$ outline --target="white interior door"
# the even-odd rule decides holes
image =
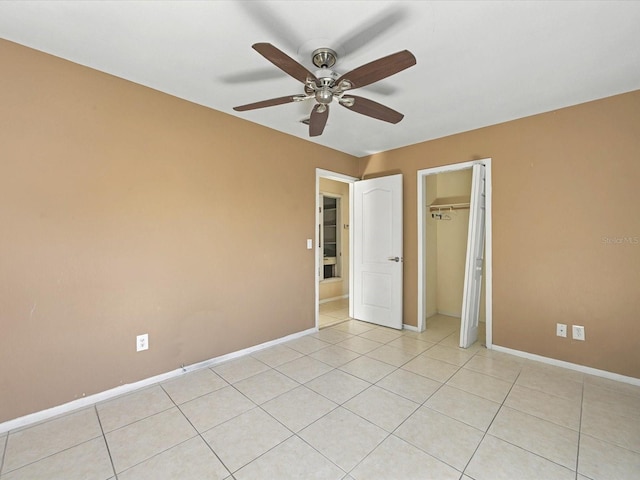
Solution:
[[[353,232],[354,248],[352,253],[354,257],[353,294],[354,317],[360,320],[398,329],[402,329],[402,277],[403,273],[402,174],[354,182],[353,212]]]
[[[476,163],[473,167],[469,223],[462,310],[462,324],[460,336],[460,347],[467,348],[477,340],[481,289],[483,270],[483,263],[485,228],[485,166]]]

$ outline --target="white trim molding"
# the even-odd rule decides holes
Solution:
[[[640,378],[631,377],[582,365],[564,361],[527,352],[512,349],[494,344],[491,349],[500,352],[536,361],[577,371],[595,376],[638,386],[640,386]]]
[[[64,404],[7,421],[0,424],[0,434],[28,426],[36,423],[108,400],[121,395],[133,392],[142,388],[168,380],[196,370],[209,367],[237,358],[286,342],[314,333],[318,332],[318,328],[312,328],[241,350],[183,367],[129,384],[123,385],[101,392],[74,400]]]

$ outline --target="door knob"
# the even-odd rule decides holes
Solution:
[[[395,257],[388,257],[389,262],[390,261],[399,262],[401,261],[401,258],[397,256]]]

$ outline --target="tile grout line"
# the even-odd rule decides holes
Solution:
[[[551,423],[554,425],[574,431],[580,432],[574,428],[561,423],[557,421],[542,417],[537,414],[525,411],[515,407],[505,405],[506,407],[535,418],[541,420]],[[568,401],[572,400],[556,395],[550,393],[543,390],[533,389],[522,385],[518,385],[518,387],[527,389],[535,392],[549,395],[557,399]]]
[[[477,451],[480,445],[486,436],[493,422],[503,407],[509,408],[525,415],[528,415],[540,420],[545,421],[564,428],[575,431],[570,428],[537,416],[530,413],[524,412],[518,409],[504,405],[506,399],[514,386],[515,386],[520,374],[518,374],[509,392],[503,401],[492,421],[488,427],[483,438],[474,452],[469,461],[469,464]],[[566,466],[535,452],[533,452],[519,445],[503,439],[499,437],[494,437],[506,443],[542,459],[566,469],[571,469]],[[578,474],[576,466],[576,480]],[[578,430],[578,436],[580,436],[580,432]],[[468,463],[465,469],[468,467]]]
[[[561,395],[547,391],[543,389],[534,387],[535,386],[531,386],[520,384],[519,387],[524,388],[538,392],[542,392],[543,393],[562,400],[571,401],[571,399]],[[566,380],[574,383],[579,383],[574,381],[570,380]]]
[[[338,465],[332,460],[325,455],[308,442],[297,433],[293,434],[300,440],[311,448],[328,461],[345,474],[341,476],[343,478],[350,473]],[[304,427],[301,431],[307,428],[314,423],[321,419],[319,419]],[[331,412],[329,412],[320,418],[323,418]],[[333,411],[340,407],[339,406],[332,410]]]
[[[391,434],[427,455],[448,466],[461,473],[461,478],[464,474],[464,469],[462,472],[452,465],[430,453],[425,451],[418,446],[407,440],[395,435],[395,432],[421,408],[426,408],[451,419],[467,425],[466,423],[430,408],[429,406],[425,405],[437,392],[441,390],[452,377],[462,369],[465,364],[469,362],[472,358],[476,356],[477,352],[462,365],[462,366],[451,364],[459,368],[443,382],[437,382],[442,384],[424,400],[415,411],[404,420],[401,424],[397,426]],[[439,344],[439,342],[434,345],[434,346]],[[428,376],[423,378],[429,378]],[[477,428],[470,425],[473,428]]]
[[[2,459],[0,462],[0,477],[3,473],[4,463],[6,457],[6,453],[9,439],[9,434],[12,432],[7,432],[3,449],[2,455]]]
[[[162,385],[160,386],[170,399],[179,412],[192,427],[197,435],[186,440],[170,448],[175,448],[176,446],[186,442],[194,438],[199,437],[204,443],[207,447],[214,455],[223,466],[229,474],[229,477],[224,478],[234,478],[233,473],[223,460],[215,451],[209,443],[204,439],[203,434],[204,433],[216,427],[217,425],[209,429],[204,432],[200,432],[195,426],[185,413],[184,413],[180,407]],[[222,388],[201,396],[196,398],[201,398],[201,397],[222,389],[227,387],[222,387]],[[220,424],[221,425],[226,422],[238,417],[238,415]],[[233,387],[233,385],[223,379],[229,386]],[[170,449],[168,449],[159,453],[163,453]],[[238,392],[241,394],[243,392]],[[216,373],[215,371],[212,373]],[[234,390],[238,391],[237,389]]]
[[[327,398],[319,394],[303,384],[294,379],[291,378],[280,372],[274,367],[269,366],[270,369],[275,371],[298,383],[299,385],[267,401],[262,404],[258,404],[249,398],[238,390],[243,396],[256,405],[256,407],[266,414],[275,421],[292,434],[267,450],[232,472],[230,469],[225,466],[229,472],[231,472],[232,477],[235,478],[234,474],[249,465],[284,443],[294,437],[298,438],[300,440],[314,450],[333,464],[335,465],[335,463],[329,459],[307,442],[294,431],[284,424],[277,418],[275,417],[269,412],[262,407],[263,404],[280,397],[291,391],[300,387],[304,387],[313,392],[325,398]],[[315,423],[329,414],[341,406],[335,402],[332,401],[332,403],[336,404],[336,407],[331,409],[331,410],[312,422],[301,429],[300,431]],[[212,428],[212,429],[217,427],[234,419],[230,419]],[[301,354],[304,356],[298,358],[302,358],[305,356],[309,356],[309,354]],[[343,471],[343,469],[336,465],[336,467]],[[241,414],[232,418],[236,418],[243,414]]]
[[[333,368],[330,371],[318,376],[311,379],[308,382],[298,385],[306,388],[316,394],[330,401],[337,405],[328,412],[321,416],[302,428],[298,432],[294,432],[285,425],[282,425],[287,429],[292,432],[292,436],[289,437],[270,449],[254,459],[242,467],[243,468],[264,455],[270,451],[283,443],[293,437],[295,437],[307,445],[336,467],[347,475],[352,471],[366,458],[383,442],[392,434],[387,431],[387,435],[378,443],[375,446],[367,455],[354,466],[351,470],[347,471],[338,465],[332,460],[325,455],[299,435],[300,432],[308,428],[312,425],[318,422],[333,412],[340,408],[342,408],[348,412],[354,415],[368,423],[384,431],[386,431],[380,427],[369,420],[361,416],[344,406],[344,404],[359,395],[368,390],[376,384],[372,383],[367,380],[361,378],[348,372],[341,370],[340,367],[334,367],[331,365],[325,364]],[[336,370],[346,374],[357,379],[365,382],[369,384],[366,388],[357,394],[351,397],[340,404],[320,393],[316,392],[312,389],[306,386],[306,383],[310,382],[317,378]],[[358,357],[342,365],[342,366],[347,364],[358,359],[366,356],[366,354],[355,352],[354,353],[358,354]],[[267,411],[263,409],[261,405],[258,405],[258,408],[260,408],[271,417],[279,423],[281,423],[278,419],[274,417]],[[314,357],[311,357],[311,353],[316,353],[312,351],[310,354],[302,354],[317,361]],[[384,378],[399,369],[397,366],[393,371],[383,377]],[[335,343],[331,343],[327,346],[335,346]],[[277,371],[279,371],[273,367],[270,367]],[[325,363],[320,360],[317,360],[323,363]],[[280,395],[283,395],[288,392],[286,392]],[[353,335],[354,337],[360,335]],[[352,350],[346,349],[348,350],[353,352]],[[381,344],[382,346],[386,344]]]
[[[415,402],[419,406],[399,424],[392,432],[388,432],[388,435],[380,442],[366,455],[348,472],[349,474],[353,471],[369,457],[382,443],[392,436],[393,436],[417,449],[423,453],[431,457],[440,462],[449,466],[455,470],[458,471],[456,468],[450,465],[444,461],[427,452],[410,442],[395,435],[395,432],[410,418],[421,408],[422,408],[429,399],[438,391],[445,385],[445,383],[437,382],[442,384],[421,403]],[[396,394],[402,398],[406,398],[394,392],[389,392]],[[460,365],[456,373],[462,368]],[[394,372],[400,369],[403,367],[398,367]],[[363,419],[368,422],[374,424],[367,419]],[[390,375],[392,372],[387,375],[383,379]],[[387,390],[382,387],[377,387],[385,390]],[[451,378],[455,373],[448,377]],[[422,354],[418,354],[415,358]],[[421,377],[428,378],[421,375]],[[377,385],[377,383],[370,386]],[[461,477],[463,474],[461,471]],[[404,364],[409,363],[408,361]],[[434,346],[438,344],[437,342]],[[368,387],[366,390],[371,387]],[[382,379],[378,380],[381,381]]]
[[[84,444],[100,438],[100,434],[93,437],[83,440],[68,446],[62,449],[48,454],[35,460],[29,462],[11,470],[2,473],[2,476],[6,476],[6,474],[13,473],[44,460],[48,459],[62,453]],[[6,458],[6,451],[8,447],[9,437],[9,433],[14,434],[31,429],[32,428],[66,417],[71,416],[81,411],[87,410],[95,408],[95,404],[90,406],[84,407],[74,412],[64,414],[45,420],[34,425],[22,427],[7,433],[7,439],[5,445],[5,455],[3,455],[3,469]]]
[[[506,400],[514,387],[521,373],[521,369],[517,375],[512,384],[509,390],[505,396],[498,409],[483,434],[482,438],[475,449],[462,471],[463,476],[464,475],[471,462],[488,434],[488,430],[489,431],[497,416],[505,405]]]
[[[423,407],[430,408],[425,405],[427,401],[441,389],[446,383],[441,383],[441,385],[433,392],[421,403],[419,405],[414,411],[393,430],[390,434],[395,436],[395,432],[403,426],[417,411]],[[412,446],[413,446],[419,450],[441,462],[446,464],[446,462],[423,450],[416,445],[400,437],[396,437]]]
[[[602,438],[594,433],[582,433],[582,420],[584,412],[584,396],[586,381],[583,385],[583,393],[581,405],[581,410],[579,426],[579,439],[578,446],[579,444],[581,435],[585,436],[619,449],[624,450],[636,455],[640,455],[640,448],[636,450],[632,447],[621,443],[617,443],[611,439]],[[616,416],[633,420],[640,419],[640,417],[629,416],[623,413],[611,412]],[[608,390],[619,395],[627,395],[614,390]],[[586,477],[585,473],[580,475],[582,475]]]
[[[389,438],[393,436],[417,449],[421,452],[450,467],[457,471],[460,471],[454,467],[441,459],[436,457],[430,453],[426,452],[419,447],[410,442],[395,435],[395,432],[410,418],[421,408],[425,406],[425,403],[443,387],[450,378],[463,368],[463,366],[455,365],[459,368],[450,376],[443,382],[437,382],[441,385],[435,390],[421,403],[415,402],[411,399],[407,399],[417,404],[417,408],[401,422],[398,426],[394,428],[392,432],[388,432],[388,435],[380,442],[366,455],[347,473],[349,474],[353,471],[369,457],[375,450],[377,448]],[[400,367],[381,378],[378,382],[382,380],[398,370],[402,369],[402,367],[424,353],[423,351],[404,364]],[[406,399],[405,397],[394,392],[388,390],[383,387],[378,386],[377,382],[369,386],[363,392],[367,390],[373,386],[377,386],[382,389],[391,393],[399,396]],[[447,336],[438,342],[433,344],[430,348],[437,345],[446,338],[449,336]],[[356,415],[372,424],[378,426],[374,424],[369,420],[356,414]],[[436,380],[431,379],[422,375],[416,374],[424,378],[435,381]],[[469,361],[475,356],[477,352],[465,363],[465,364]],[[407,370],[406,371],[410,373],[414,373]],[[406,338],[412,338],[411,336]],[[461,472],[461,476],[464,474]],[[404,333],[402,336],[405,337]],[[366,354],[360,355],[365,356]]]
[[[297,437],[304,442],[304,440],[298,434],[299,432],[294,431],[265,409],[261,406],[283,395],[292,391],[300,387],[306,388],[312,392],[330,401],[336,405],[336,406],[323,415],[318,418],[299,430],[301,431],[312,425],[328,415],[335,410],[342,406],[334,401],[316,392],[308,387],[304,384],[299,384],[298,386],[266,402],[256,406],[259,408],[270,417],[292,433],[292,435],[288,437],[277,445],[268,450],[269,451],[293,437]],[[255,458],[257,459],[268,452],[264,452],[263,454]]]
[[[359,461],[356,464],[352,469],[347,472],[348,475],[356,469],[370,456],[371,456],[374,451],[383,443],[393,435],[393,433],[386,432],[389,433],[368,453]]]
[[[169,407],[136,420],[135,420],[130,423],[117,428],[112,431],[116,431],[144,420],[166,412],[175,407],[185,419],[193,428],[196,433],[196,435],[154,454],[150,457],[130,466],[121,472],[122,473],[135,467],[172,449],[189,441],[196,437],[200,436],[205,443],[210,448],[208,444],[201,435],[198,430],[184,413],[178,404],[173,399],[169,393],[165,389],[163,385],[164,381],[153,385],[160,388],[174,405],[174,407]],[[217,389],[212,392],[198,396],[193,399],[200,398],[221,389]],[[217,455],[213,452],[227,470],[230,471]],[[115,467],[111,458],[111,454],[109,449],[110,457],[115,475]],[[108,444],[106,441],[106,436],[103,429],[103,433],[108,449]],[[100,421],[101,430],[102,429],[102,425]],[[117,480],[117,473],[116,475],[116,480]],[[97,407],[96,412],[97,414]]]
[[[297,437],[345,473],[345,475],[349,475],[361,463],[381,444],[392,435],[383,428],[377,425],[370,420],[361,416],[357,413],[344,406],[344,404],[368,390],[377,384],[368,381],[344,371],[340,370],[344,373],[369,384],[366,388],[352,397],[339,404],[321,394],[317,394],[337,404],[337,406],[311,423],[300,430],[300,432],[306,429],[319,421],[338,409],[341,408],[352,414],[371,425],[380,429],[388,434],[379,442],[375,445],[371,451],[367,454],[352,468],[348,471],[345,470],[321,452],[299,435],[299,431],[293,433]],[[365,356],[365,354],[359,354],[359,358]],[[334,368],[334,370],[339,370],[338,368]]]
[[[584,393],[585,389],[584,380],[584,376],[583,378],[582,388],[581,392],[580,413],[579,423],[578,430],[578,437],[576,455],[575,470],[576,474],[575,476],[576,480],[578,480],[578,476],[579,474],[578,470],[579,466],[580,450],[580,446],[582,433],[582,421],[584,410]]]
[[[306,442],[303,438],[298,435],[298,433],[292,430],[275,417],[269,412],[262,407],[262,404],[258,404],[248,397],[242,392],[235,387],[235,385],[231,383],[228,385],[232,387],[256,406],[254,407],[259,409],[266,414],[291,433],[292,434],[277,444],[273,446],[250,461],[232,472],[223,462],[223,464],[227,470],[231,475],[233,479],[235,474],[239,471],[265,455],[271,451],[284,443],[293,437],[297,438],[306,444],[311,448],[335,465],[335,463],[326,457],[320,452]],[[282,393],[271,399],[266,402],[263,402],[263,404],[280,397],[291,391],[300,387],[304,387],[313,392],[325,398],[327,398],[319,394],[308,387],[304,384],[293,378],[292,378],[273,367],[263,362],[260,362],[265,364],[269,369],[281,374],[287,378],[297,383],[298,385],[290,390]],[[336,407],[331,409],[331,410],[312,422],[301,429],[302,430],[306,428],[314,423],[318,421],[341,406],[335,402],[329,399],[326,399],[332,401],[332,403],[336,404]],[[211,430],[238,417],[246,412],[242,413],[217,425],[206,431]],[[300,358],[308,357],[313,359],[310,355],[295,350],[303,355]],[[222,463],[222,461],[215,452],[209,444],[205,441],[209,447],[219,459]],[[343,471],[343,469],[336,465],[336,467]],[[333,366],[332,369],[328,373],[331,371],[336,370]],[[257,374],[258,375],[267,371],[266,370]],[[326,348],[334,344],[328,344]],[[283,365],[288,363],[290,362],[284,362]],[[254,359],[259,361],[259,359]],[[314,379],[319,377],[314,377]],[[293,361],[298,359],[294,359]],[[312,381],[312,379],[308,381]]]
[[[106,434],[103,427],[97,407],[97,404],[94,404],[93,408],[99,425],[102,433],[102,437],[109,456],[109,459],[115,479],[117,480],[117,474],[110,447],[108,442],[106,438]]]

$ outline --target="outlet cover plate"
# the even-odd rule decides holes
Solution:
[[[149,349],[148,337],[148,334],[141,334],[143,335],[138,335],[136,341],[136,351],[138,352]]]
[[[574,325],[572,327],[572,338],[575,340],[585,341],[585,330],[584,326]]]
[[[557,328],[556,335],[559,337],[567,337],[567,325],[565,324],[557,323]]]

